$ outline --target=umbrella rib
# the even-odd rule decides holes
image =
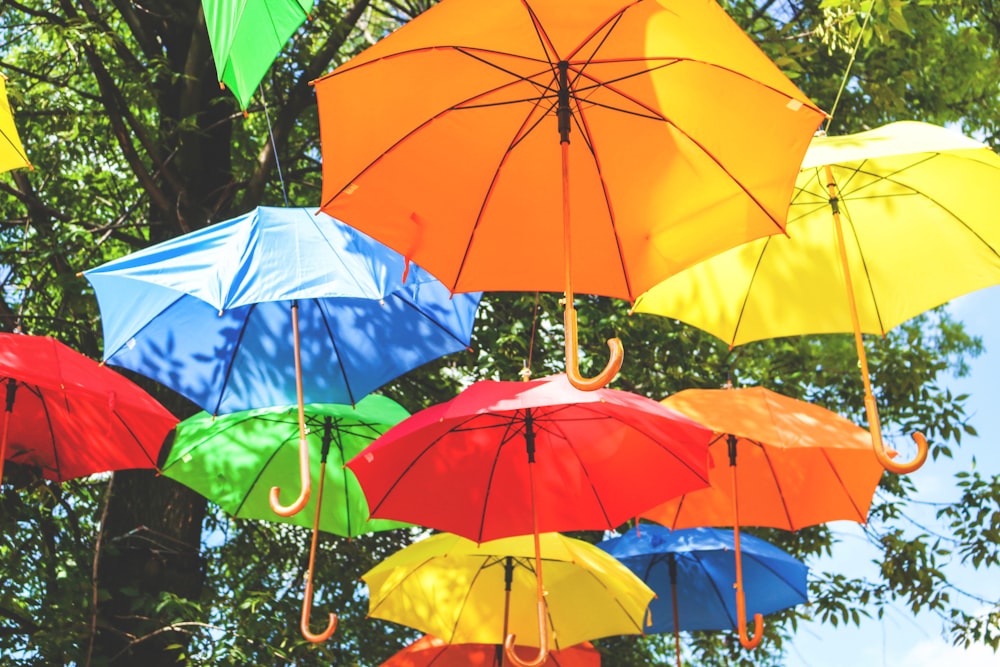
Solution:
[[[739,314],[733,327],[731,336],[729,341],[726,341],[732,350],[737,339],[738,341],[740,327],[745,313],[748,306],[754,282],[758,276],[763,260],[765,254],[771,246],[772,237],[768,236],[763,239],[763,247],[758,255],[756,264],[746,284],[746,289],[740,307]]]
[[[476,541],[481,543],[485,527],[488,503],[492,497],[491,491],[500,456],[505,446],[512,441],[518,429],[512,429],[516,423],[517,411],[515,414],[508,417],[508,423],[504,425],[505,433],[501,438],[499,446],[496,448],[492,464],[490,468],[484,495],[483,506],[481,512],[479,529],[477,534]],[[503,415],[493,415],[499,417],[506,417]]]
[[[785,515],[790,530],[796,530],[796,526],[792,519],[789,507],[783,491],[781,483],[777,476],[768,450],[762,444],[747,438],[740,438],[743,440],[759,447],[767,463],[767,467],[776,486],[782,509]]]
[[[603,588],[614,601],[617,606],[622,612],[631,625],[637,630],[637,634],[642,634],[642,619],[641,616],[637,624],[635,619],[622,603],[618,596],[612,593],[605,580],[598,576],[595,572],[588,568],[584,568],[584,573]]]
[[[245,332],[250,318],[257,304],[250,304],[247,309],[246,315],[243,319],[237,338],[234,344],[233,352],[228,357],[222,382],[214,409],[211,411],[213,415],[217,415],[231,377],[236,357],[240,349]]]
[[[51,442],[52,452],[54,464],[54,471],[58,479],[62,480],[62,469],[54,432],[52,419],[49,410],[48,401],[40,387],[35,387],[31,385],[23,384],[24,386],[37,393],[39,399],[44,413],[48,432]],[[67,401],[67,412],[69,412],[69,406]]]
[[[594,496],[596,502],[604,518],[605,524],[608,529],[614,529],[613,525],[602,500],[581,455],[570,439],[562,430],[557,423],[553,422],[552,426],[554,431],[563,439],[576,458],[581,469],[586,477]]]
[[[803,597],[802,603],[808,600],[808,591],[800,591],[795,583],[791,581],[781,572],[775,567],[771,565],[775,560],[767,557],[759,556],[751,552],[742,551],[744,561],[749,560],[769,572],[772,576]],[[802,563],[796,559],[794,563],[788,563],[789,567],[793,567]]]
[[[399,300],[402,304],[411,309],[442,332],[446,334],[456,342],[467,348],[468,344],[456,333],[433,317],[430,313],[422,309],[412,300],[397,291],[391,297]]]
[[[863,524],[865,523],[866,517],[856,502],[843,480],[838,469],[830,458],[827,450],[822,448],[822,453],[841,488],[848,499],[857,516],[856,522]]]
[[[406,463],[396,476],[396,478],[386,489],[378,503],[374,506],[370,508],[370,515],[374,516],[381,506],[388,498],[403,479],[429,451],[437,445],[442,439],[448,435],[448,431],[440,434],[429,442],[419,453]],[[472,415],[463,419],[460,426],[463,426],[475,420],[480,415]]]
[[[297,424],[287,424],[294,427],[294,431],[291,435],[279,441],[263,464],[259,466],[258,470],[239,504],[233,512],[233,516],[238,516],[249,498],[253,494],[253,490],[261,479],[265,471],[271,464],[284,446],[290,442],[298,443],[298,435]]]
[[[711,575],[710,571],[703,561],[698,551],[692,551],[687,554],[703,573],[720,604],[723,612],[730,624],[728,629],[732,629],[737,627],[737,622],[727,603],[727,597],[719,587],[718,581]],[[733,602],[735,606],[735,598]]]
[[[137,435],[121,414],[116,410],[112,410],[111,413],[113,418],[117,420],[128,434],[130,436],[133,443],[139,450],[143,456],[150,464],[153,469],[157,469],[157,462],[151,457],[149,453],[142,445],[141,439]]]
[[[337,339],[330,324],[328,314],[325,310],[325,301],[315,298],[314,302],[320,313],[323,324],[326,330],[337,361],[337,365],[340,370],[341,374],[351,405],[355,405],[357,400],[352,390],[342,356],[338,348]]]

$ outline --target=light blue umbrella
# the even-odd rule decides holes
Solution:
[[[354,404],[371,391],[426,362],[468,347],[481,293],[452,295],[439,281],[392,250],[331,217],[303,208],[260,207],[246,214],[161,243],[84,272],[94,288],[102,315],[105,361],[146,375],[182,394],[213,415],[293,403],[299,405],[301,442],[304,438],[303,403]],[[274,510],[287,516],[304,507],[309,491],[308,448],[301,447],[303,493],[293,505],[281,509],[276,487],[271,491]]]
[[[680,661],[679,630],[734,630],[739,626],[734,586],[736,579],[736,568],[734,536],[730,530],[711,528],[693,528],[672,531],[660,525],[642,524],[621,536],[605,540],[597,545],[621,562],[644,581],[658,595],[650,605],[651,624],[646,633],[674,632],[677,643],[678,665]],[[745,622],[757,614],[765,615],[807,602],[807,566],[787,553],[763,540],[749,535],[741,535],[741,541],[746,599]]]

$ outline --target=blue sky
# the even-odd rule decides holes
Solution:
[[[861,627],[832,627],[816,623],[802,625],[786,653],[786,666],[791,667],[896,667],[939,667],[950,660],[965,667],[994,667],[1000,663],[1000,656],[984,645],[963,649],[954,647],[943,637],[940,619],[930,614],[916,617],[901,604],[888,609],[884,619],[863,620]],[[950,381],[952,392],[971,394],[966,409],[979,434],[977,438],[965,437],[953,460],[931,461],[911,476],[918,488],[917,500],[946,503],[957,498],[953,475],[960,470],[969,470],[974,456],[977,468],[985,475],[1000,472],[1000,413],[997,409],[1000,392],[1000,285],[961,297],[948,305],[953,316],[965,323],[969,333],[982,337],[987,351],[972,362],[970,376]],[[867,545],[857,524],[838,522],[834,527],[841,540],[834,550],[833,558],[809,564],[845,574],[874,577],[878,574],[871,560],[876,552]],[[954,564],[947,571],[958,585],[990,599],[1000,599],[1000,579],[995,572],[979,572]],[[970,601],[964,607],[974,610],[977,604]],[[929,510],[924,516],[929,520],[932,514]]]

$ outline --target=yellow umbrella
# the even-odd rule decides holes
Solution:
[[[535,546],[532,535],[505,538],[480,544],[449,533],[440,533],[398,551],[362,576],[370,591],[369,616],[408,625],[452,643],[502,644],[509,633],[518,636],[517,645],[538,647],[543,640],[536,610]],[[540,534],[540,547],[546,575],[547,638],[557,651],[599,637],[626,634],[642,634],[646,610],[655,593],[621,563],[594,545],[555,533]]]
[[[0,173],[20,167],[32,168],[20,140],[15,126],[6,91],[6,77],[0,74]]]
[[[854,331],[865,387],[865,401],[875,454],[886,470],[911,473],[925,461],[928,447],[921,433],[913,433],[919,451],[910,463],[896,463],[884,449],[862,341],[862,332],[882,334],[913,316],[963,294],[1000,282],[1000,222],[990,198],[1000,187],[1000,158],[983,144],[944,128],[919,122],[897,122],[866,132],[838,137],[817,136],[807,152],[790,207],[786,236],[772,236],[736,247],[669,278],[639,297],[633,310],[679,319],[712,333],[733,346],[770,337]]]

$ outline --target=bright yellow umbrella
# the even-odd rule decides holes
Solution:
[[[15,126],[6,91],[6,77],[0,74],[0,172],[22,167],[32,168],[20,140]]]
[[[534,567],[535,551],[533,535],[513,537],[478,544],[450,533],[440,533],[398,551],[362,576],[370,591],[369,616],[408,625],[452,643],[503,644],[508,633],[516,635],[518,645],[540,647]],[[587,640],[622,634],[641,634],[648,605],[655,595],[652,590],[621,563],[594,545],[555,533],[539,535],[544,564],[549,642],[557,651]]]
[[[1000,282],[1000,224],[991,195],[1000,189],[1000,158],[983,144],[944,128],[919,122],[898,122],[854,135],[815,138],[806,154],[789,212],[787,236],[774,236],[741,245],[669,278],[639,297],[633,310],[676,318],[710,332],[733,346],[770,337],[854,331],[866,389],[866,406],[875,452],[883,466],[898,473],[915,470],[926,459],[926,443],[917,432],[918,456],[907,464],[896,463],[884,451],[861,338],[862,332],[882,334],[913,316],[963,294]]]

